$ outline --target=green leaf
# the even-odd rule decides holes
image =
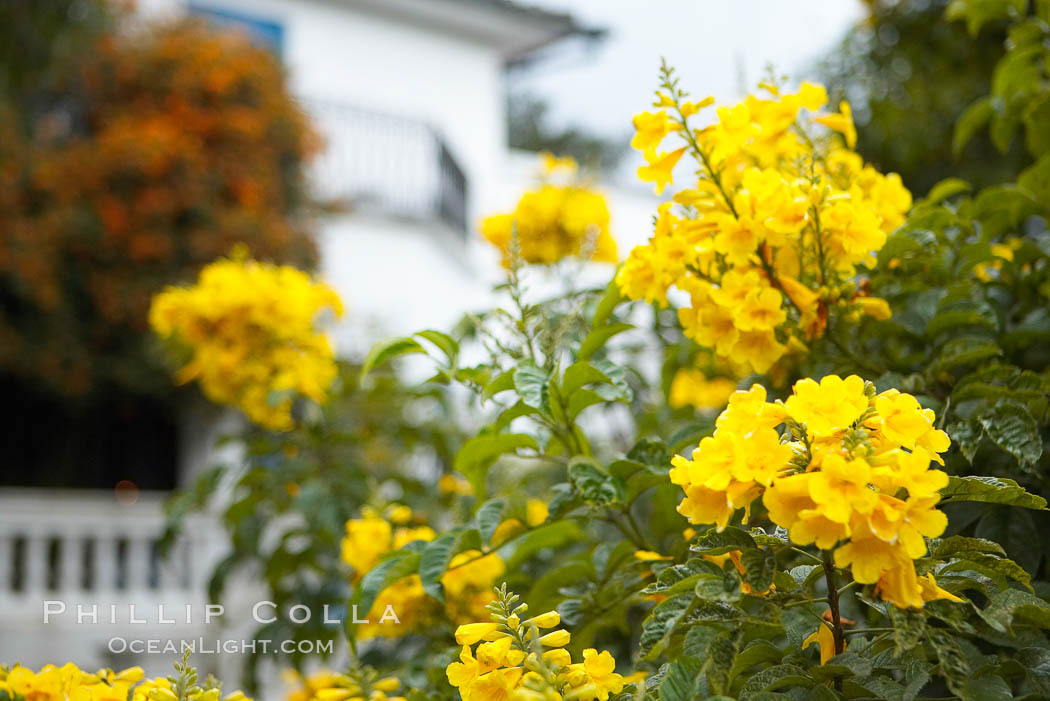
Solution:
[[[973,538],[955,535],[942,539],[933,539],[929,541],[929,548],[931,557],[943,559],[954,557],[960,557],[969,555],[973,553],[990,554],[1005,557],[1005,551],[999,543],[980,538]]]
[[[585,534],[574,521],[562,520],[547,523],[528,532],[514,541],[514,554],[508,559],[506,568],[508,572],[517,571],[520,565],[538,551],[548,548],[561,548],[585,538]]]
[[[940,492],[944,501],[958,502],[965,501],[1001,504],[1033,509],[1046,509],[1047,501],[1043,497],[1031,494],[1018,485],[1015,481],[1005,478],[982,476],[949,476],[949,484]]]
[[[467,440],[457,453],[453,462],[453,469],[466,477],[471,484],[477,497],[483,498],[488,470],[499,456],[524,448],[539,449],[535,438],[527,434],[483,434]]]
[[[414,334],[415,337],[422,338],[433,344],[441,350],[447,358],[449,367],[455,367],[460,345],[450,336],[437,330],[427,329]]]
[[[1003,575],[1013,578],[1028,586],[1029,577],[1025,571],[1035,571],[1041,561],[1043,534],[1036,526],[1030,512],[1019,512],[1007,507],[1002,506],[988,508],[977,523],[975,534],[980,537],[1000,543],[1017,564],[1009,560],[1003,560],[997,565],[988,564],[977,555],[970,558],[986,565],[992,573],[985,572],[988,576]],[[1024,568],[1020,573],[1015,571]],[[999,585],[1005,587],[1005,582]]]
[[[706,601],[714,601],[735,602],[740,600],[741,594],[741,579],[733,564],[727,562],[726,566],[720,573],[702,573],[698,576],[694,591],[697,597]]]
[[[606,398],[591,389],[582,388],[573,393],[569,400],[567,414],[569,418],[574,419],[587,407],[605,402]]]
[[[994,309],[990,304],[981,300],[968,300],[964,299],[943,305],[932,319],[926,324],[926,335],[930,338],[934,338],[947,331],[954,331],[974,327],[978,327],[994,331],[998,329],[998,319]]]
[[[605,505],[622,501],[625,493],[625,487],[621,481],[603,471],[592,458],[577,458],[569,465],[568,472],[569,480],[576,492],[580,494],[585,501],[600,505]]]
[[[614,336],[634,328],[633,324],[618,322],[594,328],[585,338],[581,344],[577,357],[578,360],[587,360],[590,358]]]
[[[743,577],[745,582],[756,592],[764,592],[768,590],[773,581],[773,577],[776,570],[776,560],[772,548],[748,548],[741,551],[741,562],[746,571]]]
[[[518,365],[513,376],[514,386],[525,404],[539,410],[545,414],[549,414],[549,401],[547,384],[550,376],[531,361],[525,360]]]
[[[425,349],[416,341],[409,337],[396,337],[379,342],[371,348],[362,366],[361,377],[367,375],[370,371],[395,357],[412,353],[425,353]]]
[[[639,644],[639,654],[644,659],[650,659],[658,653],[663,648],[673,632],[676,625],[686,614],[690,610],[693,599],[691,592],[670,597],[655,606],[643,623]]]
[[[966,109],[956,122],[954,130],[952,147],[954,155],[958,158],[965,146],[977,131],[987,125],[995,113],[991,97],[985,96],[977,100]]]
[[[1015,589],[1006,589],[993,596],[989,604],[981,613],[982,618],[1001,631],[1008,631],[1011,625],[1016,622],[1032,624],[1044,629],[1050,629],[1050,604],[1031,593]]]
[[[486,400],[503,391],[514,389],[514,370],[510,369],[502,372],[485,387],[482,393],[482,398]]]
[[[743,701],[754,697],[757,693],[787,687],[797,687],[808,688],[814,685],[814,681],[808,677],[803,669],[794,664],[780,664],[768,668],[752,676],[741,689],[739,698]]]
[[[1025,669],[1025,673],[1028,683],[1037,694],[1044,696],[1050,696],[1050,649],[1043,647],[1026,647],[1015,651],[1014,658]]]
[[[972,336],[966,336],[949,340],[942,348],[937,357],[931,365],[931,373],[935,376],[941,372],[961,365],[973,363],[1000,355],[1002,351],[994,342],[984,337]]]
[[[952,177],[940,181],[932,187],[924,200],[925,204],[938,204],[947,199],[963,192],[969,192],[972,188],[970,184],[959,178]],[[957,135],[959,130],[958,123],[956,129]]]
[[[699,696],[697,684],[703,665],[698,659],[691,657],[682,657],[673,662],[660,684],[659,691],[661,701],[691,701]]]
[[[480,547],[480,535],[476,529],[466,529],[445,534],[427,543],[420,554],[419,567],[419,574],[424,590],[432,597],[444,603],[444,594],[441,580],[446,572],[453,557],[464,550],[473,550]]]
[[[400,550],[393,553],[385,559],[381,560],[378,564],[365,574],[350,601],[351,606],[356,605],[357,619],[365,618],[380,593],[389,586],[401,579],[417,572],[420,565],[420,554],[406,550]],[[353,623],[348,623],[348,634],[353,634]],[[352,622],[354,616],[347,616],[348,622]]]
[[[617,306],[626,299],[621,292],[618,284],[614,276],[613,280],[609,283],[604,294],[597,304],[594,315],[591,321],[591,327],[596,328],[604,326]]]
[[[1009,685],[1003,678],[997,675],[984,675],[979,677],[967,680],[964,691],[961,695],[965,701],[1010,701],[1015,698]]]
[[[562,379],[561,388],[563,395],[571,397],[572,394],[587,384],[599,382],[610,382],[609,378],[599,369],[587,361],[578,361],[570,366],[565,372]]]
[[[697,542],[689,548],[693,552],[708,555],[719,555],[735,550],[741,550],[756,547],[754,540],[745,530],[732,526],[728,526],[720,534],[717,529],[712,528],[700,536]]]
[[[965,692],[965,686],[971,675],[970,665],[962,649],[950,631],[935,630],[930,633],[929,639],[938,661],[939,673],[945,680],[949,689],[953,694],[960,695]]]
[[[502,521],[506,503],[505,499],[498,498],[485,501],[478,509],[475,517],[482,542],[486,544],[490,542],[495,531]]]
[[[1031,371],[1004,364],[997,365],[970,373],[961,378],[952,391],[952,402],[956,404],[965,401],[976,399],[1013,399],[1025,401],[1050,397],[1050,377]]]
[[[1037,423],[1024,405],[1013,401],[1002,401],[979,415],[977,419],[989,439],[1016,459],[1023,465],[1032,465],[1041,457],[1043,450],[1042,441]]]

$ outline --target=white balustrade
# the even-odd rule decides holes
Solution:
[[[175,594],[195,600],[202,599],[207,575],[216,559],[215,538],[200,537],[202,531],[214,533],[215,523],[203,516],[190,521],[189,532],[174,543],[165,557],[160,556],[157,544],[164,531],[163,494],[141,493],[136,504],[119,504],[110,492],[82,490],[0,489],[0,610],[17,610],[29,603],[60,596],[96,600],[160,601]]]

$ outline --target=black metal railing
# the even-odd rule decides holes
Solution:
[[[302,98],[301,103],[325,141],[325,149],[318,158],[313,173],[316,187],[322,197],[349,201],[351,206],[378,210],[396,216],[422,220],[439,219],[465,238],[467,230],[466,202],[468,183],[465,175],[436,129],[422,121],[381,113],[351,105],[329,101]]]

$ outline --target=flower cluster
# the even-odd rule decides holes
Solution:
[[[197,379],[205,395],[213,401],[240,407],[255,423],[273,430],[290,430],[293,426],[291,411],[295,396],[304,396],[318,403],[325,403],[326,391],[338,374],[331,343],[317,328],[318,316],[327,309],[341,316],[343,307],[335,291],[296,268],[250,261],[238,252],[233,258],[218,260],[202,268],[197,284],[190,287],[168,287],[154,298],[149,316],[151,326],[162,338],[172,338],[188,347],[192,356],[177,376],[181,383]]]
[[[518,596],[507,592],[505,584],[489,607],[491,621],[461,625],[456,632],[456,641],[462,648],[459,661],[451,663],[446,670],[449,682],[458,689],[464,701],[607,701],[611,694],[619,694],[623,689],[625,678],[615,672],[615,661],[609,652],[585,648],[580,662],[573,663],[569,652],[563,648],[570,642],[570,632],[556,627],[561,623],[559,613],[552,611],[522,621],[528,607],[523,603],[515,606]]]
[[[675,408],[690,406],[700,409],[719,409],[724,407],[730,395],[736,390],[737,382],[725,377],[714,377],[708,378],[699,368],[682,368],[677,371],[672,380],[669,393],[669,405]]]
[[[941,536],[947,525],[946,516],[936,508],[940,489],[948,484],[947,473],[930,467],[949,446],[949,436],[934,426],[934,412],[922,408],[913,396],[892,389],[876,395],[874,386],[855,375],[844,378],[829,374],[820,381],[801,379],[786,402],[769,403],[760,384],[734,394],[717,420],[715,434],[702,440],[690,459],[676,455],[669,478],[687,494],[677,509],[693,523],[714,523],[721,531],[738,509],[745,509],[745,522],[753,504],[760,496],[772,522],[788,530],[791,542],[833,551],[836,566],[851,567],[855,581],[875,585],[876,594],[900,607],[921,607],[927,599],[952,596],[937,586],[931,574],[918,578],[913,561],[927,554],[925,538]]]
[[[196,685],[196,671],[186,666],[175,668],[186,673],[183,699],[179,699],[174,692],[174,678],[166,677],[145,680],[142,667],[134,667],[118,672],[104,668],[93,673],[85,672],[71,662],[62,666],[46,665],[38,673],[17,663],[10,668],[0,665],[0,697],[6,697],[16,701],[221,701],[251,701],[240,690],[222,697],[220,687],[212,686],[205,688]]]
[[[738,105],[719,107],[713,123],[701,129],[690,125],[690,117],[714,103],[712,97],[696,102],[686,101],[670,69],[664,66],[662,89],[657,92],[656,111],[639,113],[633,121],[637,131],[631,145],[642,151],[648,164],[639,169],[639,178],[656,183],[658,193],[672,181],[672,170],[687,151],[695,161],[697,176],[658,209],[653,235],[647,244],[635,247],[616,277],[620,288],[628,297],[666,305],[672,286],[689,296],[690,304],[678,311],[685,333],[697,343],[736,363],[742,371],[765,372],[790,350],[824,334],[831,308],[888,318],[887,303],[861,294],[854,280],[859,265],[872,265],[874,256],[911,206],[912,197],[896,174],[882,176],[853,151],[855,132],[848,103],[842,102],[838,114],[819,113],[828,100],[824,87],[804,82],[797,92],[785,92],[774,85],[763,85],[764,95],[752,95]],[[674,133],[684,145],[668,152],[660,151],[663,140]],[[816,135],[814,123],[839,133]]]
[[[429,526],[417,524],[410,508],[403,505],[392,505],[384,514],[371,507],[362,508],[361,518],[349,520],[346,524],[346,534],[341,543],[342,560],[353,569],[352,580],[355,584],[388,553],[402,548],[415,541],[431,542],[437,535]],[[505,570],[504,561],[495,553],[484,555],[478,550],[467,550],[454,556],[441,580],[446,600],[446,615],[454,622],[474,619],[483,614],[492,598],[491,585]],[[417,573],[398,580],[381,592],[367,614],[360,617],[370,622],[359,625],[357,636],[360,640],[375,637],[400,637],[431,622],[435,613]],[[394,611],[399,622],[383,621],[386,610]]]
[[[77,395],[115,380],[139,390],[150,366],[141,344],[126,342],[147,332],[148,300],[165,285],[185,279],[241,241],[257,255],[281,263],[310,267],[319,257],[304,211],[310,202],[302,165],[322,146],[299,102],[289,92],[280,59],[239,32],[216,31],[199,20],[144,24],[134,11],[126,21],[116,21],[86,49],[48,66],[62,100],[6,99],[0,118],[0,275],[5,281],[5,309],[21,309],[20,314],[0,314],[0,367],[5,372],[37,378],[63,393]],[[92,3],[123,17],[135,3]],[[77,115],[74,126],[68,123],[70,110]]]
[[[287,670],[284,677],[296,687],[286,697],[286,701],[405,701],[404,696],[389,696],[400,689],[400,681],[393,677],[380,678],[374,669],[366,667],[361,669],[352,669],[346,674],[336,674],[330,671],[321,671],[309,677],[302,677],[293,670]]]
[[[503,265],[509,269],[515,254],[512,250],[516,233],[517,248],[516,255],[526,263],[550,264],[571,256],[602,262],[618,262],[616,243],[609,232],[610,216],[605,197],[574,178],[576,163],[570,158],[556,159],[544,153],[545,166],[540,185],[522,195],[513,212],[486,217],[481,224],[482,236],[503,252]]]

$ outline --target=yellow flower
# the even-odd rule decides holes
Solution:
[[[663,110],[655,112],[642,112],[634,116],[633,123],[636,133],[631,142],[631,147],[641,151],[654,151],[660,144],[669,132],[681,128]]]
[[[635,247],[615,278],[624,296],[664,305],[671,287],[687,292],[691,301],[677,311],[686,336],[730,361],[743,372],[784,371],[779,361],[791,348],[804,353],[803,339],[819,338],[826,331],[830,308],[837,306],[848,312],[839,317],[853,323],[864,313],[885,320],[891,312],[884,300],[840,293],[853,282],[859,265],[872,265],[887,236],[902,223],[913,199],[896,174],[881,175],[853,151],[857,137],[849,104],[842,102],[839,113],[814,116],[817,123],[841,132],[845,141],[812,138],[807,131],[811,124],[799,118],[802,109],[814,112],[827,103],[824,86],[804,82],[794,94],[769,84],[736,105],[719,106],[716,123],[697,129],[675,121],[663,110],[638,114],[633,145],[643,150],[647,163],[638,170],[640,180],[655,183],[658,194],[672,181],[672,168],[688,150],[699,166],[695,176],[673,195],[673,202],[659,204],[656,230],[647,244]],[[661,92],[656,105],[675,108],[684,120],[711,101],[683,102],[680,95]],[[667,139],[681,140],[678,150],[660,151]],[[735,282],[742,275],[751,279],[745,286]]]
[[[739,308],[735,310],[734,322],[737,328],[742,331],[765,331],[773,329],[786,319],[786,314],[782,307],[781,296],[778,291],[770,287],[750,289]]]
[[[822,513],[829,520],[842,524],[849,523],[854,513],[866,514],[871,512],[877,500],[877,494],[867,487],[871,481],[871,468],[861,457],[847,461],[840,453],[834,453],[827,456],[809,481],[809,493],[814,502],[821,507]]]
[[[878,395],[860,378],[828,375],[819,382],[801,379],[783,404],[770,404],[761,385],[734,393],[716,423],[714,434],[702,439],[690,458],[673,456],[669,478],[685,495],[676,509],[694,524],[709,523],[722,531],[736,512],[743,509],[746,524],[752,502],[760,496],[771,521],[786,530],[791,542],[832,551],[837,567],[851,568],[855,581],[876,585],[876,592],[899,607],[922,606],[923,601],[912,561],[927,554],[926,539],[943,535],[948,518],[936,508],[940,490],[948,483],[946,473],[929,468],[936,455],[921,444],[925,441],[947,448],[933,428],[934,414],[920,407],[914,398],[894,390]],[[777,431],[781,422],[787,425],[783,435]]]
[[[189,351],[189,361],[175,374],[179,383],[197,379],[204,394],[213,401],[239,407],[253,422],[273,430],[289,430],[294,426],[291,415],[294,397],[301,396],[323,405],[337,372],[333,349],[318,328],[318,319],[325,310],[339,317],[343,307],[336,293],[325,284],[313,282],[307,274],[289,266],[277,266],[248,260],[238,251],[234,258],[215,261],[201,269],[196,285],[189,287],[168,287],[153,298],[149,315],[150,325],[159,336]]]
[[[460,625],[455,632],[455,637],[457,644],[467,646],[472,645],[486,638],[497,631],[499,627],[497,623],[471,623]]]
[[[503,252],[503,266],[510,268],[512,233],[516,231],[519,256],[525,263],[552,264],[566,257],[577,256],[600,262],[616,262],[618,258],[616,244],[609,231],[610,216],[605,197],[581,183],[565,185],[544,182],[537,188],[524,193],[512,213],[503,213],[487,217],[480,223],[482,236]]]
[[[824,665],[831,659],[836,656],[836,649],[833,631],[827,624],[820,624],[817,630],[805,639],[803,643],[803,650],[807,649],[811,644],[815,643],[818,645],[820,653],[820,664]]]
[[[529,499],[526,504],[526,522],[531,527],[535,527],[543,524],[547,519],[549,515],[548,505],[544,501],[537,499]]]
[[[892,317],[892,313],[888,303],[885,299],[875,297],[866,296],[857,298],[857,302],[860,306],[863,313],[876,319],[881,320],[886,320]]]
[[[654,190],[656,194],[661,194],[665,188],[672,180],[672,171],[687,149],[683,147],[667,153],[646,152],[644,155],[647,165],[638,168],[637,175],[641,181],[654,183]]]
[[[669,401],[671,406],[677,408],[689,405],[699,408],[722,408],[736,389],[736,382],[727,378],[717,377],[708,379],[701,370],[693,368],[681,368],[676,373],[671,383]]]
[[[798,421],[805,424],[809,435],[816,437],[824,437],[847,428],[855,422],[868,407],[868,399],[864,393],[864,381],[855,374],[843,379],[835,375],[827,375],[818,383],[808,378],[800,380],[794,385],[792,396],[785,402],[790,415]]]
[[[847,147],[851,149],[855,146],[857,138],[857,134],[852,117],[852,112],[848,102],[842,101],[840,104],[840,112],[836,114],[832,114],[815,117],[814,121],[842,134],[845,139]]]
[[[454,556],[441,580],[446,599],[446,612],[452,621],[476,620],[485,616],[487,612],[486,606],[493,600],[492,586],[505,571],[505,563],[498,554],[493,553],[483,556],[476,550],[467,550]]]

